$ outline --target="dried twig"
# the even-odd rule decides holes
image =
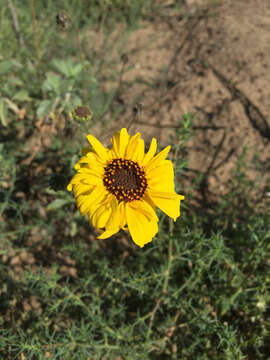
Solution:
[[[25,48],[25,44],[23,36],[21,32],[17,16],[16,11],[13,4],[12,0],[8,0],[8,6],[11,14],[13,27],[17,37],[18,37],[19,45],[20,43],[21,48]]]

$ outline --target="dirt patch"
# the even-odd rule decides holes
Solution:
[[[188,143],[189,157],[189,170],[195,174],[201,171],[207,175],[207,184],[209,192],[217,196],[226,192],[227,184],[231,176],[231,172],[244,146],[248,146],[248,160],[252,160],[254,154],[258,154],[258,161],[265,169],[265,177],[269,176],[270,126],[268,115],[270,111],[270,73],[268,69],[270,65],[270,4],[268,0],[259,0],[229,1],[186,1],[180,14],[168,4],[166,16],[154,22],[142,24],[142,28],[132,34],[129,40],[128,59],[129,63],[134,65],[133,69],[125,73],[123,80],[124,85],[119,97],[123,107],[123,112],[112,126],[116,129],[129,124],[132,132],[140,131],[147,140],[154,136],[165,146],[174,132],[170,129],[181,126],[182,113],[191,112],[195,115],[193,126],[193,139]],[[134,109],[139,104],[142,110],[141,114],[132,121]],[[255,168],[250,170],[250,175],[253,179],[256,174]]]

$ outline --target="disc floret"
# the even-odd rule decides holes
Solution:
[[[134,200],[138,200],[142,198],[144,194],[147,187],[147,181],[144,169],[139,166],[137,162],[126,159],[118,158],[114,159],[105,167],[103,181],[104,185],[109,192],[116,196],[116,198],[120,201],[130,202]]]

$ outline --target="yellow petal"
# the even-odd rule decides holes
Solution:
[[[149,161],[147,165],[147,169],[150,170],[152,168],[159,166],[159,163],[166,159],[167,156],[170,150],[171,146],[168,146],[165,148],[153,158]]]
[[[102,181],[104,173],[104,168],[102,167],[93,166],[90,168],[81,168],[77,170],[78,175],[79,174],[83,174],[85,177],[85,178],[89,177],[94,176],[100,179],[100,181]]]
[[[144,156],[144,152],[145,148],[144,141],[143,139],[140,139],[137,147],[133,157],[132,160],[135,161],[141,166],[141,164],[143,160]]]
[[[141,140],[140,138],[141,134],[139,133],[136,134],[130,138],[129,142],[126,149],[126,158],[135,161],[137,160],[134,160],[134,156],[137,157],[137,153],[140,140]]]
[[[87,213],[91,211],[91,209],[92,205],[96,203],[100,203],[104,198],[106,195],[106,190],[101,187],[96,186],[92,191],[90,195],[82,195],[78,196],[77,201],[77,205],[81,214],[81,215],[85,215]]]
[[[163,160],[160,164],[160,166],[149,169],[151,170],[146,169],[146,175],[149,189],[157,191],[166,192],[174,192],[174,171],[172,162],[169,160]]]
[[[86,173],[88,174],[78,172],[77,175],[76,173],[70,183],[72,184],[83,185],[94,185],[103,186],[102,178],[101,177],[96,175],[97,174],[90,173]]]
[[[91,152],[85,156],[81,157],[79,161],[75,164],[74,168],[78,171],[80,169],[84,168],[91,169],[100,173],[102,173],[104,168],[104,162],[99,161],[99,159],[97,155]]]
[[[79,161],[75,164],[74,169],[77,170],[81,168],[83,164],[89,164],[90,160],[87,156],[82,156]]]
[[[113,146],[112,148],[117,158],[125,158],[125,156],[126,148],[130,138],[130,135],[128,135],[127,130],[126,128],[122,128],[121,131],[115,133],[111,141]]]
[[[81,194],[89,195],[92,190],[94,186],[99,186],[103,188],[104,188],[102,177],[92,173],[92,172],[87,173],[83,172],[77,172],[73,177],[68,186],[70,190],[70,186],[72,186],[75,196],[76,197],[80,195]]]
[[[152,139],[148,152],[145,155],[141,164],[142,166],[146,166],[147,164],[153,157],[156,152],[157,146],[157,142],[155,138]]]
[[[89,218],[90,221],[95,228],[98,229],[104,228],[110,217],[111,216],[111,212],[112,210],[110,206],[102,204],[100,204],[100,205]]]
[[[107,152],[109,151],[101,144],[102,143],[93,136],[92,135],[88,135],[87,138],[90,144],[92,145],[93,149],[95,152],[103,162],[106,162],[108,159]]]
[[[156,211],[156,206],[150,197],[148,193],[150,191],[146,191],[145,195],[144,193],[144,199],[143,197],[144,201],[145,201],[151,206],[154,211]]]
[[[126,217],[126,205],[125,205],[126,203],[122,201],[119,205],[120,217],[120,225],[121,229],[125,230],[129,229],[126,226],[127,222]]]
[[[116,198],[114,196],[113,198],[110,205],[111,205],[111,214],[107,222],[105,227],[105,231],[97,238],[99,239],[104,239],[109,237],[118,232],[120,228],[120,214],[118,202]]]
[[[180,216],[180,201],[184,199],[184,196],[176,194],[177,193],[169,193],[156,191],[149,189],[148,194],[156,206],[160,208],[162,211],[175,220]]]
[[[134,201],[126,204],[126,213],[128,228],[130,232],[131,236],[133,240],[138,246],[142,247],[146,244],[152,241],[152,239],[158,231],[158,219],[152,207],[144,201]]]
[[[76,198],[82,194],[86,195],[90,195],[95,186],[94,185],[84,184],[80,182],[76,182],[76,174],[70,183],[74,186],[72,188],[75,196]]]

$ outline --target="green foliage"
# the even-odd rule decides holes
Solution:
[[[0,0],[0,76],[2,85],[0,91],[0,257],[0,292],[1,298],[0,321],[0,359],[144,359],[223,360],[266,359],[269,353],[269,290],[270,276],[269,243],[270,235],[269,206],[253,207],[259,197],[259,181],[250,181],[247,175],[248,165],[245,149],[232,175],[226,194],[214,205],[191,207],[195,189],[183,191],[181,179],[186,173],[189,158],[184,144],[191,138],[192,114],[185,114],[179,122],[180,130],[176,133],[178,141],[172,148],[172,159],[175,165],[176,189],[186,197],[181,206],[181,216],[175,223],[160,213],[160,230],[154,241],[142,249],[132,247],[130,239],[123,232],[107,240],[97,240],[94,231],[76,209],[73,199],[65,188],[72,175],[72,168],[79,156],[82,137],[96,124],[104,131],[107,123],[106,114],[112,116],[120,112],[114,102],[117,86],[104,90],[103,82],[119,82],[122,66],[119,54],[123,53],[126,38],[113,42],[108,36],[113,26],[121,21],[131,27],[138,26],[139,20],[151,17],[157,6],[155,1],[83,1],[67,1],[63,10],[53,1],[33,1],[38,21],[39,46],[35,42],[31,5],[13,0],[26,45],[20,47],[11,26],[8,8]],[[87,95],[86,100],[94,114],[94,120],[82,126],[69,116],[74,106],[83,102],[85,89]],[[72,32],[65,34],[56,31],[55,14],[62,11],[72,15],[74,24],[69,23]],[[106,39],[101,50],[95,50],[86,43],[89,28],[106,32]],[[193,186],[199,186],[204,176],[199,174]],[[79,42],[74,27],[80,30],[81,37]],[[116,47],[118,54],[114,58],[110,54]]]
[[[72,354],[74,359],[88,357],[99,358],[103,356],[110,358],[121,356],[125,358],[162,358],[243,359],[249,354],[259,359],[263,359],[267,347],[266,336],[269,323],[266,314],[269,297],[269,262],[267,246],[269,242],[269,231],[263,218],[242,226],[245,233],[245,242],[233,245],[230,237],[217,233],[207,238],[199,229],[190,229],[188,216],[183,215],[181,221],[177,222],[171,234],[167,235],[161,230],[159,238],[143,251],[137,249],[124,260],[120,252],[114,257],[79,238],[72,242],[63,243],[60,251],[73,259],[77,263],[78,274],[75,278],[61,275],[58,261],[50,261],[50,267],[42,265],[36,273],[26,269],[19,281],[3,275],[1,284],[6,283],[10,289],[9,294],[2,290],[9,305],[16,303],[14,311],[19,315],[19,303],[32,298],[38,299],[41,308],[33,309],[16,319],[3,317],[6,330],[1,335],[6,346],[12,344],[13,354],[24,353],[25,357],[44,356],[47,351],[56,359]],[[171,259],[168,263],[168,250],[172,246]],[[167,278],[167,287],[163,288]]]

